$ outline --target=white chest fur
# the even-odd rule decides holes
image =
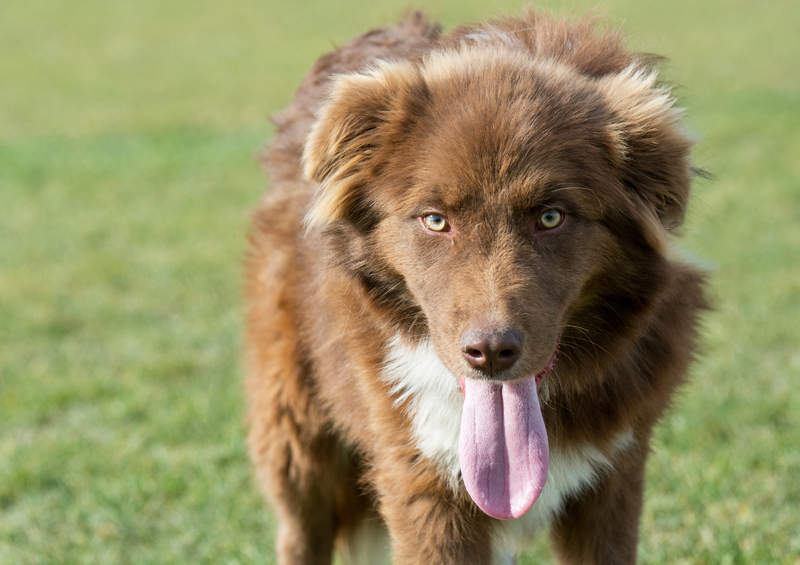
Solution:
[[[397,336],[391,341],[382,372],[382,379],[389,384],[397,406],[407,402],[416,447],[426,456],[438,464],[442,473],[455,489],[461,482],[458,453],[458,445],[462,400],[457,380],[442,363],[429,340],[413,347]],[[533,531],[546,526],[561,508],[567,496],[590,486],[600,472],[611,469],[612,463],[609,458],[628,447],[634,440],[630,429],[613,440],[614,451],[608,456],[595,446],[587,443],[566,450],[552,449],[547,482],[539,498],[530,511],[520,519],[498,523],[496,544],[498,562],[504,562],[504,555],[514,555]]]

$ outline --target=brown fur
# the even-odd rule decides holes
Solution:
[[[552,449],[587,443],[607,451],[614,434],[632,428],[636,442],[587,490],[570,498],[551,526],[555,552],[564,563],[634,563],[645,466],[651,430],[684,378],[693,350],[698,312],[704,308],[701,272],[668,256],[668,232],[681,223],[690,189],[689,141],[681,131],[671,97],[652,76],[652,59],[624,51],[617,33],[598,31],[592,22],[558,20],[528,12],[524,17],[457,29],[445,38],[418,13],[394,27],[373,31],[321,58],[307,75],[292,105],[276,118],[277,133],[266,161],[273,186],[254,216],[247,270],[247,331],[250,449],[264,490],[281,521],[277,549],[281,563],[330,563],[335,541],[350,534],[361,520],[379,515],[390,530],[394,563],[488,563],[492,552],[494,520],[478,510],[464,490],[451,488],[438,466],[417,449],[406,407],[396,406],[389,386],[380,376],[389,341],[396,335],[413,344],[429,339],[452,373],[475,377],[460,354],[459,338],[474,324],[518,327],[524,336],[522,356],[503,378],[513,379],[538,372],[560,342],[557,371],[545,380],[543,413]],[[537,212],[554,205],[568,214],[564,225],[552,233],[536,231]],[[418,218],[431,210],[445,214],[453,227],[446,233],[426,233]]]

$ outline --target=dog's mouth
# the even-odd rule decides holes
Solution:
[[[538,384],[554,369],[558,351],[557,347],[547,366],[534,376],[518,380],[501,382],[458,377],[464,398],[459,441],[459,457],[462,476],[468,493],[483,512],[498,519],[509,519],[521,517],[530,509],[540,495],[547,477],[549,461],[548,441],[538,397]]]
[[[557,345],[546,367],[543,369],[533,377],[537,386],[546,377],[552,373],[558,358],[559,346]],[[526,377],[521,379],[516,379],[508,381],[492,381],[498,385],[507,384],[505,383],[527,381],[532,377]],[[457,377],[462,397],[464,396],[464,389],[465,377],[458,375]]]

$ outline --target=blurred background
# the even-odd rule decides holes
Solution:
[[[405,1],[209,1],[5,0],[0,8],[0,454],[0,564],[79,563],[272,563],[273,524],[253,481],[245,452],[240,358],[242,263],[249,212],[267,187],[255,157],[272,133],[267,117],[286,105],[304,73],[318,56],[367,29],[397,20],[410,7]],[[555,13],[580,14],[590,10],[626,30],[631,48],[667,55],[662,75],[673,83],[697,142],[695,164],[712,172],[714,180],[697,180],[682,247],[714,270],[711,292],[717,309],[705,318],[702,356],[692,369],[693,378],[658,431],[650,464],[640,547],[641,563],[800,563],[800,65],[800,5],[797,1],[709,1],[571,0],[536,4]],[[425,11],[449,28],[458,23],[520,11],[517,1],[431,0]],[[551,562],[543,535],[533,541],[522,563]]]

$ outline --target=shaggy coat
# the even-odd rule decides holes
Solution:
[[[292,104],[274,120],[278,131],[264,162],[273,184],[254,215],[247,266],[247,325],[249,444],[260,482],[278,517],[277,551],[282,565],[330,563],[335,548],[351,559],[375,563],[380,549],[396,564],[510,563],[535,529],[549,526],[555,553],[563,563],[635,563],[646,457],[652,429],[685,376],[694,349],[698,315],[704,307],[702,272],[671,256],[668,236],[682,221],[691,185],[690,146],[669,92],[657,82],[652,59],[625,51],[617,33],[599,30],[591,21],[567,21],[529,13],[522,17],[456,29],[446,36],[417,13],[393,27],[372,31],[322,57],[305,77]],[[463,406],[474,388],[490,382],[492,387],[528,386],[547,433],[533,457],[548,473],[530,511],[512,521],[493,518],[494,506],[466,487]]]

